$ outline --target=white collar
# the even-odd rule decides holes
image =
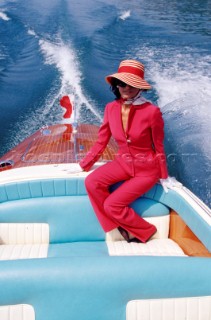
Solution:
[[[143,97],[141,96],[141,92],[137,92],[139,93],[132,99],[129,99],[124,101],[124,104],[128,105],[130,104],[135,105],[139,105],[144,104],[147,100]]]

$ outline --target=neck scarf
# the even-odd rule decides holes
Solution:
[[[138,93],[134,98],[126,100],[123,99],[124,104],[127,105],[140,105],[146,102],[147,100],[143,97],[141,96],[141,92],[138,92]]]

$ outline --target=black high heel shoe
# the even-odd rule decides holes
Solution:
[[[127,242],[130,242],[129,234],[128,233],[125,229],[120,226],[116,229],[118,229],[120,233]]]
[[[142,243],[142,241],[137,238],[133,237],[135,238],[129,239],[129,242],[140,243]]]

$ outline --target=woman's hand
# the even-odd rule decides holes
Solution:
[[[169,189],[173,189],[173,187],[181,187],[182,185],[181,183],[177,181],[174,177],[169,177],[165,179],[160,179],[160,182],[165,192],[166,192],[167,194]]]

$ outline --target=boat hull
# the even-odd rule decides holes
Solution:
[[[24,168],[23,154],[26,159],[31,152],[33,138],[28,140],[19,153],[22,159],[14,170],[4,170],[0,175],[0,320],[12,320],[16,318],[5,318],[6,314],[15,314],[15,310],[21,310],[20,319],[35,320],[52,319],[109,320],[113,319],[124,320],[160,319],[191,320],[210,320],[211,296],[211,214],[209,209],[185,187],[175,187],[166,194],[159,183],[131,204],[139,215],[156,225],[158,231],[147,244],[137,243],[126,243],[117,230],[105,234],[101,228],[94,213],[85,189],[84,180],[89,173],[83,172],[74,174],[70,171],[71,163],[54,163],[47,164],[32,162]],[[79,157],[79,149],[73,147],[83,143],[70,142],[71,137],[68,137],[68,144],[72,143],[73,153],[72,163],[76,161],[75,156]],[[45,149],[40,154],[50,154],[45,142]],[[115,152],[115,144],[107,150]],[[105,162],[97,162],[93,169],[101,165]],[[116,184],[110,192],[115,192]],[[8,154],[4,159],[9,160]],[[68,153],[68,147],[64,154]]]

